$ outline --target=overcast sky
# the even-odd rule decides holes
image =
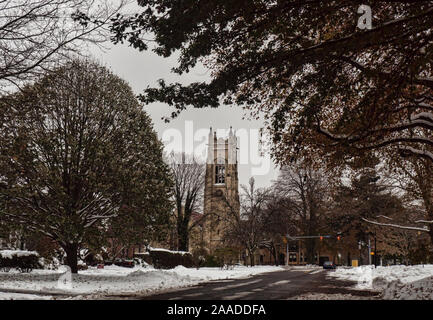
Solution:
[[[257,131],[262,125],[262,121],[242,119],[245,112],[239,107],[222,106],[216,109],[197,109],[191,108],[182,112],[180,116],[169,123],[165,123],[161,118],[170,115],[172,110],[169,106],[159,103],[155,103],[145,107],[153,122],[156,131],[165,144],[167,149],[188,150],[188,145],[191,146],[191,127],[198,140],[204,140],[198,136],[209,133],[209,127],[220,129],[219,136],[223,136],[226,130],[231,126],[242,136],[242,141],[238,143],[241,160],[239,167],[239,180],[241,184],[246,184],[251,176],[254,176],[259,186],[268,186],[272,180],[277,177],[278,171],[272,163],[268,152],[266,157],[261,157],[257,149]],[[108,50],[102,51],[98,49],[92,51],[93,56],[116,74],[128,82],[136,94],[140,93],[148,86],[156,86],[157,80],[162,78],[169,82],[175,81],[185,84],[195,81],[206,81],[209,77],[209,72],[201,66],[182,76],[173,75],[170,71],[176,64],[176,58],[164,59],[150,51],[140,52],[125,45],[111,45]],[[200,145],[204,147],[205,141],[194,141],[194,148],[198,150]],[[169,139],[175,132],[183,138],[179,144],[179,138]]]

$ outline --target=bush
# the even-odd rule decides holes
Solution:
[[[223,248],[219,248],[215,250],[214,254],[219,267],[223,267],[225,265],[233,266],[238,260],[239,252],[234,248],[229,247],[225,247]]]
[[[222,267],[223,265],[223,264],[216,256],[212,255],[207,255],[205,258],[205,260],[202,266],[205,267]]]
[[[192,256],[189,252],[180,252],[164,250],[150,250],[150,255],[154,268],[163,269],[170,269],[175,267],[179,265],[186,267],[192,267],[195,265]]]
[[[199,268],[205,266],[207,253],[207,250],[203,248],[194,248],[192,252],[192,256],[195,267]]]
[[[39,261],[39,254],[33,251],[3,250],[5,251],[0,251],[0,270],[8,272],[10,269],[14,268],[22,272],[30,272],[34,269],[42,267]]]
[[[413,264],[422,264],[422,263],[426,264],[431,263],[433,262],[433,258],[432,256],[430,247],[428,243],[418,243],[409,253],[409,259],[412,265]]]
[[[26,237],[25,241],[27,250],[32,251],[36,251],[40,257],[45,259],[46,264],[55,264],[59,258],[58,254],[61,249],[56,242],[46,237],[39,234],[34,233]]]
[[[93,253],[94,252],[89,252],[84,258],[84,260],[83,262],[88,266],[96,266],[99,264],[103,263],[103,261],[102,257],[99,257],[101,256]]]

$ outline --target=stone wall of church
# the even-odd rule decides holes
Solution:
[[[229,227],[230,221],[234,219],[235,215],[239,216],[240,205],[239,204],[237,153],[237,145],[236,138],[230,129],[229,137],[226,139],[216,137],[216,133],[211,131],[209,135],[208,156],[205,179],[204,208],[204,213],[206,218],[204,238],[209,252],[213,252],[216,248],[224,246],[223,239],[224,234]],[[224,183],[217,183],[216,179],[217,165],[224,165]]]

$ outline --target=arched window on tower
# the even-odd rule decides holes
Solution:
[[[217,164],[215,167],[215,183],[218,184],[224,184],[225,182],[225,165],[223,164]]]
[[[224,184],[226,180],[226,172],[225,163],[224,159],[217,159],[217,163],[215,166],[215,183],[220,184]]]

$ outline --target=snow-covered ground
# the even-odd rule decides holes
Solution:
[[[12,271],[8,272],[0,272],[0,299],[38,299],[42,297],[37,292],[45,293],[45,298],[59,297],[59,294],[84,297],[90,295],[94,296],[133,294],[145,294],[154,292],[159,290],[189,286],[208,281],[214,280],[247,278],[253,275],[268,272],[284,270],[282,267],[268,266],[262,266],[250,267],[238,266],[231,270],[223,270],[219,268],[186,268],[181,266],[168,270],[158,270],[150,267],[146,268],[139,267],[131,268],[126,268],[115,266],[107,266],[103,269],[91,268],[74,275],[70,278],[67,274],[60,271],[42,270],[34,270],[30,273],[25,274]],[[16,293],[2,291],[11,290],[15,289]]]
[[[24,294],[22,293],[4,292],[0,292],[0,300],[50,300],[55,299],[51,296],[47,295]]]
[[[421,265],[409,266],[399,265],[397,266],[378,267],[370,266],[362,266],[354,268],[339,268],[334,272],[328,274],[338,279],[356,281],[356,288],[369,290],[382,291],[382,299],[424,299],[433,300],[433,265]]]

